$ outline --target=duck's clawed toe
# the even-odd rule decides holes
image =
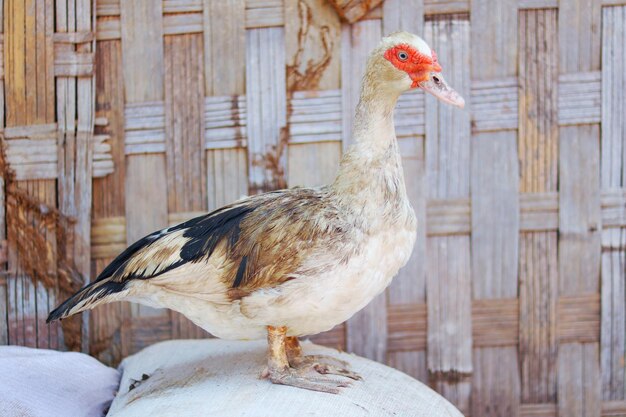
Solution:
[[[348,363],[342,360],[325,355],[308,355],[299,357],[295,360],[290,360],[290,366],[295,369],[301,370],[305,372],[310,371],[314,371],[323,375],[335,375],[357,380],[362,380],[363,378],[356,373],[348,369],[349,365]]]
[[[343,368],[349,368],[350,364],[346,361],[340,359],[330,355],[300,355],[300,358],[309,363],[314,363],[327,364],[337,366]],[[295,358],[289,357],[290,363]],[[294,364],[291,365],[294,366]]]
[[[288,367],[280,369],[269,369],[267,375],[271,382],[278,384],[292,386],[305,389],[322,392],[336,394],[340,393],[340,388],[348,387],[351,383],[350,381],[342,381],[321,375],[317,371],[310,367],[297,369]]]
[[[345,368],[340,368],[333,365],[320,363],[313,364],[313,366],[316,371],[321,374],[328,374],[341,376],[349,378],[355,380],[362,380],[363,378],[358,374]]]

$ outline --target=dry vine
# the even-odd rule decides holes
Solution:
[[[12,270],[31,277],[34,281],[42,283],[46,289],[58,289],[58,299],[66,298],[82,287],[84,280],[74,265],[72,252],[74,219],[63,214],[56,208],[48,205],[34,197],[25,190],[18,187],[14,171],[10,166],[6,157],[6,139],[0,135],[0,172],[4,180],[4,188],[6,199],[6,218],[8,251],[15,255],[9,258],[17,260],[17,268],[13,265]],[[81,318],[79,316],[62,321],[65,343],[69,350],[81,350]],[[55,233],[56,243],[56,265],[53,261],[55,257],[55,249],[47,240],[47,232]]]

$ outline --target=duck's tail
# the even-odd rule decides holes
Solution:
[[[112,294],[121,292],[125,288],[125,283],[112,281],[109,277],[105,279],[99,280],[93,282],[73,295],[61,304],[49,314],[46,323],[59,319],[62,319],[83,311],[88,310],[108,301],[106,297]]]

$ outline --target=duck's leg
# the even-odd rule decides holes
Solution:
[[[289,363],[285,345],[287,328],[283,326],[279,327],[267,326],[269,347],[268,368],[267,375],[273,383],[292,386],[311,390],[337,394],[340,387],[346,387],[350,383],[338,381],[315,372],[310,369],[298,368],[292,368]]]
[[[301,346],[297,337],[286,337],[285,341],[285,345],[287,357],[290,366],[296,369],[311,369],[321,374],[329,374],[342,376],[357,380],[363,379],[360,375],[347,369],[350,365],[345,361],[341,360],[328,355],[303,355]]]

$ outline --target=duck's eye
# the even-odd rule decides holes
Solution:
[[[406,61],[408,58],[408,53],[404,51],[399,51],[397,54],[398,59],[401,61]]]

